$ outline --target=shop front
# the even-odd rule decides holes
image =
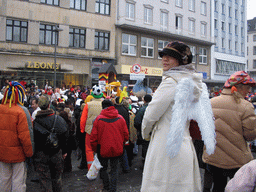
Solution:
[[[2,79],[1,84],[5,78],[11,81],[24,81],[29,85],[33,79],[35,83],[40,88],[44,88],[47,81],[50,86],[54,86],[54,75],[56,71],[56,85],[58,87],[71,87],[75,85],[83,85],[88,86],[90,85],[89,74],[89,70],[90,60],[80,59],[72,59],[58,58],[56,64],[56,69],[55,71],[55,67],[53,58],[43,57],[26,56],[6,55],[2,55],[0,58],[1,67],[0,68],[0,78]],[[2,83],[1,87],[4,85]]]
[[[118,80],[123,82],[127,82],[129,87],[132,87],[136,82],[136,80],[132,80],[130,79],[134,79],[134,74],[137,75],[145,75],[145,76],[144,80],[146,85],[152,89],[158,87],[161,82],[162,78],[162,74],[163,72],[162,68],[161,68],[142,66],[138,64],[135,64],[131,65],[122,65],[121,68],[121,74],[118,74],[117,77]],[[133,78],[130,77],[133,76]],[[138,69],[139,68],[141,69]]]

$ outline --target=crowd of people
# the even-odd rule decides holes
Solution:
[[[102,167],[99,173],[103,183],[103,191],[117,191],[118,177],[118,167],[125,173],[131,172],[134,155],[138,154],[138,146],[142,145],[142,155],[144,166],[141,189],[142,192],[167,191],[201,192],[248,191],[255,191],[256,169],[249,143],[256,139],[256,116],[252,102],[246,100],[246,96],[251,92],[251,87],[255,86],[256,82],[244,71],[239,71],[233,74],[228,78],[221,91],[216,89],[214,94],[209,94],[206,84],[202,82],[202,76],[198,74],[191,63],[192,55],[189,46],[181,42],[174,41],[169,43],[158,55],[162,58],[163,72],[163,80],[153,95],[146,94],[142,99],[129,94],[118,95],[114,92],[108,96],[104,95],[103,88],[95,84],[92,88],[76,86],[68,89],[64,88],[53,88],[46,83],[45,87],[39,89],[33,81],[28,85],[24,82],[7,82],[3,88],[2,101],[0,107],[0,115],[2,120],[0,126],[0,191],[26,191],[26,159],[32,162],[39,178],[39,183],[42,191],[62,191],[62,172],[72,172],[71,154],[75,149],[80,160],[79,169],[90,169],[97,156]],[[204,180],[204,186],[201,186],[200,168],[205,169]]]

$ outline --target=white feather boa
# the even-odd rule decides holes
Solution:
[[[177,85],[175,94],[174,99],[174,103],[172,117],[170,124],[170,131],[168,135],[167,142],[167,147],[166,145],[167,153],[171,159],[176,156],[180,150],[183,139],[184,130],[186,126],[188,120],[194,120],[197,122],[201,132],[202,138],[206,147],[206,151],[209,155],[214,153],[216,143],[215,136],[215,130],[214,119],[211,105],[206,85],[203,82],[203,89],[199,100],[195,100],[194,94],[195,82],[190,78],[183,78]]]

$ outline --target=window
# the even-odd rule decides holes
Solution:
[[[244,14],[245,13],[241,12],[241,21],[245,20],[244,19]]]
[[[161,0],[161,2],[168,3],[169,3],[169,0]]]
[[[96,0],[95,8],[95,12],[100,14],[109,15],[110,15],[110,0]]]
[[[231,50],[232,45],[232,41],[230,39],[229,41],[229,50]]]
[[[194,34],[195,32],[195,20],[193,18],[189,18],[189,33]]]
[[[189,10],[191,11],[195,11],[195,0],[189,0]]]
[[[238,35],[238,28],[236,24],[235,27],[235,35]]]
[[[86,33],[85,29],[71,28],[69,30],[69,46],[72,47],[81,48],[85,48],[85,39]]]
[[[52,5],[59,6],[59,0],[41,0],[41,3]]]
[[[221,6],[222,4],[222,14],[226,15],[225,14],[225,4],[222,3]]]
[[[241,52],[244,53],[244,43],[241,43]]]
[[[225,31],[225,22],[223,21],[221,22],[222,26],[221,24],[221,30],[224,31]]]
[[[55,45],[55,37],[56,33],[58,33],[56,30],[54,25],[52,25],[40,24],[40,31],[39,42],[40,44],[51,45]],[[57,38],[56,42],[58,45],[58,34],[57,34]]]
[[[206,36],[206,23],[202,22],[201,23],[201,36]]]
[[[256,35],[253,35],[253,40],[255,43],[256,39]],[[247,42],[248,42],[248,41],[247,40]]]
[[[220,74],[229,75],[230,75],[237,71],[241,71],[245,70],[245,64],[232,62],[228,61],[218,60],[217,58],[216,63],[216,73]]]
[[[205,48],[199,48],[199,64],[207,64],[207,49]]]
[[[164,47],[168,44],[168,41],[158,40],[158,52],[162,51]],[[160,59],[161,59],[159,56],[157,57]]]
[[[217,29],[218,27],[218,20],[216,19],[214,19],[214,28]]]
[[[126,18],[129,19],[134,20],[135,18],[135,4],[127,2],[126,3]]]
[[[244,34],[244,29],[245,28],[241,27],[241,35],[243,38]]]
[[[22,21],[12,20],[7,19],[6,22],[6,39],[7,41],[22,42],[27,42],[28,24],[26,21]]]
[[[154,39],[150,38],[142,37],[141,40],[141,56],[144,57],[149,57],[153,58],[154,54],[153,56],[154,50]]]
[[[206,15],[206,2],[203,2],[202,0],[201,5],[201,15]]]
[[[253,69],[256,69],[256,60],[253,60]]]
[[[176,29],[182,29],[182,16],[178,15],[176,15],[175,23]]]
[[[110,37],[110,33],[109,32],[105,32],[97,31],[95,33],[95,49],[98,50],[109,50]]]
[[[193,57],[192,59],[192,63],[195,63],[196,61],[196,47],[194,46],[189,46]]]
[[[229,32],[230,34],[232,30],[232,26],[230,22],[229,24]]]
[[[226,39],[222,38],[222,48],[225,48],[225,40]]]
[[[182,7],[182,0],[175,0],[175,5],[178,7]]]
[[[160,20],[160,24],[161,30],[167,30],[168,28],[168,13],[166,12],[161,11]]]
[[[216,0],[214,2],[214,11],[217,12],[218,12],[218,1]]]
[[[254,46],[253,49],[253,55],[256,55],[256,46]]]
[[[81,10],[85,11],[86,9],[87,0],[70,0],[70,8],[72,9]]]
[[[235,43],[235,51],[238,51],[238,44],[236,40]]]
[[[239,10],[235,9],[235,19],[238,19],[238,11]]]
[[[233,8],[229,7],[229,17],[232,17],[232,9]]]
[[[153,10],[151,8],[145,7],[144,10],[144,22],[147,24],[152,24],[153,20]]]
[[[136,56],[137,46],[137,36],[133,35],[126,34],[122,34],[122,54],[125,55],[129,55]]]

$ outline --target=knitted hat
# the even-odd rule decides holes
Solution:
[[[249,76],[245,71],[240,71],[236,72],[230,76],[228,80],[225,82],[224,87],[225,88],[231,88],[231,87],[241,83],[246,85],[250,85],[251,87],[255,86],[256,82],[256,81]]]
[[[100,86],[94,85],[92,89],[91,95],[95,98],[102,98],[103,97],[102,88]]]
[[[177,41],[172,41],[174,42],[169,42],[163,50],[159,52],[159,56],[162,58],[164,55],[168,55],[172,57],[177,59],[178,60],[180,65],[184,65],[189,64],[192,62],[192,58],[193,58],[190,48],[185,43]]]

